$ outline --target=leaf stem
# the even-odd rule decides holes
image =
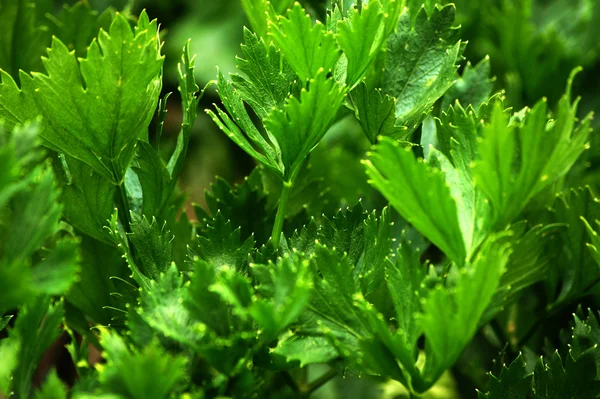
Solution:
[[[126,232],[130,232],[131,227],[130,224],[131,223],[128,202],[127,196],[125,190],[124,181],[121,184],[117,186],[118,196],[117,201],[118,199],[119,217],[124,229]]]
[[[293,185],[293,180],[284,181],[279,201],[278,208],[272,232],[271,236],[273,244],[276,250],[279,246],[280,238],[282,232],[286,209],[289,198],[290,193]]]
[[[521,348],[523,346],[533,337],[540,327],[550,318],[554,316],[559,313],[562,309],[568,305],[568,303],[563,303],[552,307],[546,310],[543,314],[537,321],[533,323],[523,336],[519,339],[517,344],[517,348]]]
[[[290,373],[289,371],[284,371],[282,374],[284,381],[291,387],[294,392],[300,392],[300,388],[293,377]]]
[[[134,10],[135,6],[135,0],[128,0],[124,9],[125,12],[129,14],[132,14]]]
[[[338,372],[336,368],[329,369],[329,370],[316,380],[303,389],[302,390],[303,397],[309,397],[313,393],[332,379],[337,376]]]

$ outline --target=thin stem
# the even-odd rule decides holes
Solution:
[[[125,191],[124,182],[117,186],[118,198],[119,218],[126,232],[129,232],[131,227],[130,224],[131,223],[127,196]]]
[[[363,1],[361,0],[357,0],[357,7],[359,11],[362,11],[363,3]]]
[[[574,299],[569,302],[564,302],[554,306],[546,310],[542,316],[534,323],[530,327],[527,331],[518,342],[517,347],[521,347],[528,342],[543,324],[545,321],[554,316],[567,307],[573,303]],[[600,278],[598,278],[593,281],[582,291],[582,296],[585,296],[596,284],[600,283]]]
[[[504,328],[497,319],[492,319],[490,323],[490,326],[496,335],[497,337],[501,342],[503,344],[504,344],[511,341],[510,340],[506,333]]]
[[[533,337],[540,327],[542,327],[545,322],[550,318],[554,316],[567,306],[567,304],[563,303],[547,310],[544,313],[536,322],[532,324],[525,334],[519,339],[517,346],[519,348],[523,346]]]
[[[132,14],[135,7],[135,0],[128,0],[126,5],[124,9],[125,12],[131,14]]]
[[[282,232],[286,209],[289,198],[290,192],[293,185],[292,179],[291,181],[284,182],[281,193],[277,212],[271,236],[273,244],[276,250],[279,246],[280,238]]]
[[[329,370],[316,380],[307,386],[303,391],[303,397],[309,397],[313,393],[332,379],[337,376],[338,372],[336,368],[332,368]]]
[[[289,371],[284,371],[282,374],[283,378],[287,384],[291,387],[294,392],[300,392],[300,388],[293,377],[290,373]]]

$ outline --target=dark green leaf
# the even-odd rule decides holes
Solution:
[[[59,155],[60,169],[56,171],[62,192],[61,201],[64,205],[63,215],[70,224],[80,231],[100,241],[109,242],[109,237],[105,227],[115,207],[115,199],[116,187],[107,179],[82,162],[67,156]]]
[[[400,18],[398,29],[387,41],[387,52],[382,86],[385,94],[397,99],[395,111],[398,125],[408,127],[408,134],[416,129],[431,110],[433,105],[455,82],[458,77],[456,64],[460,59],[463,49],[463,44],[455,39],[457,30],[453,26],[456,12],[454,5],[448,5],[441,8],[436,7],[429,17],[424,7],[419,11],[413,24],[409,13],[404,13]]]
[[[531,391],[533,375],[526,372],[526,366],[521,353],[509,366],[503,365],[500,375],[497,377],[491,374],[491,378],[489,388],[487,393],[479,392],[478,399],[526,399]]]
[[[168,269],[173,259],[172,236],[171,232],[166,230],[166,222],[162,223],[162,227],[153,216],[151,223],[145,216],[140,216],[132,212],[131,215],[131,231],[129,237],[141,262],[145,274],[153,279],[158,279],[159,275]]]
[[[441,109],[445,110],[453,103],[457,101],[465,107],[471,106],[475,110],[479,110],[481,104],[488,101],[493,89],[494,79],[490,78],[491,70],[490,58],[486,57],[473,67],[468,61],[462,75],[451,88],[447,91],[442,100]]]

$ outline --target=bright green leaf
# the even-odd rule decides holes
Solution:
[[[288,12],[287,17],[278,17],[274,20],[269,20],[269,34],[284,56],[301,80],[305,81],[315,78],[321,69],[327,73],[332,70],[340,55],[333,34],[327,31],[324,25],[320,22],[313,23],[310,17],[297,1]]]
[[[41,136],[47,146],[84,162],[100,174],[119,184],[134,156],[137,140],[147,138],[147,129],[156,107],[162,83],[161,78],[163,58],[160,54],[160,44],[157,35],[157,21],[149,22],[147,15],[143,13],[134,32],[121,14],[116,16],[108,32],[101,31],[97,40],[90,45],[85,59],[77,60],[74,54],[59,40],[55,38],[44,62],[46,74],[36,73],[33,78],[36,89],[35,100],[45,121]]]

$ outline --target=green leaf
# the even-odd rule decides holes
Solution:
[[[326,73],[331,72],[340,56],[333,33],[326,30],[325,26],[319,21],[313,24],[311,17],[307,14],[300,4],[296,2],[288,12],[287,17],[279,17],[275,20],[269,20],[269,33],[275,44],[281,51],[287,61],[302,81],[306,81],[314,78],[322,69]]]
[[[589,187],[570,190],[557,197],[553,206],[552,220],[557,223],[565,223],[569,228],[560,231],[559,240],[560,244],[555,247],[557,260],[553,271],[557,279],[554,284],[559,284],[558,288],[549,286],[550,291],[555,293],[553,299],[556,303],[567,303],[585,294],[594,287],[600,276],[599,266],[594,257],[595,253],[594,246],[589,244],[589,233],[586,224],[600,220],[600,205],[594,194]]]
[[[478,110],[482,104],[488,101],[493,89],[495,79],[490,78],[491,70],[490,57],[486,57],[473,67],[470,62],[467,62],[462,75],[451,88],[447,91],[442,100],[441,109],[446,110],[453,102],[457,101],[465,107],[471,106],[474,110]]]
[[[242,100],[249,104],[257,115],[264,121],[274,108],[281,109],[289,95],[290,90],[296,78],[295,74],[285,59],[281,57],[279,52],[272,43],[268,44],[245,28],[244,33],[244,43],[241,47],[243,58],[237,58],[237,68],[242,74],[232,74],[231,77],[234,87],[238,90]]]
[[[386,281],[390,296],[391,301],[393,305],[397,322],[402,335],[406,338],[407,347],[411,349],[415,347],[416,343],[422,332],[422,327],[419,323],[416,316],[421,309],[421,302],[428,296],[423,283],[427,271],[427,267],[422,265],[419,256],[421,255],[419,251],[413,251],[407,243],[403,242],[396,253],[396,260],[389,259],[385,264]]]
[[[131,169],[136,175],[142,190],[142,203],[140,211],[144,215],[148,217],[156,216],[159,217],[163,212],[172,193],[171,177],[168,170],[159,154],[149,143],[142,141],[138,141],[137,152],[132,164]]]
[[[57,202],[59,193],[56,187],[53,174],[48,165],[40,164],[42,155],[37,146],[37,125],[27,125],[16,129],[10,134],[0,131],[0,163],[4,169],[0,180],[0,291],[4,292],[0,299],[0,314],[8,309],[19,306],[30,298],[40,294],[63,294],[75,280],[78,263],[78,244],[76,240],[65,238],[54,243],[51,240],[59,230],[59,220],[61,213],[61,207]]]
[[[495,292],[498,287],[509,257],[510,249],[502,240],[502,235],[491,237],[486,241],[473,262],[458,270],[455,285],[451,287],[438,286],[431,291],[423,304],[423,310],[418,319],[426,340],[426,361],[423,372],[425,380],[431,383],[435,382],[447,368],[455,362],[477,331],[480,321]]]
[[[371,184],[383,194],[403,217],[454,261],[460,264],[464,263],[467,253],[458,218],[457,205],[443,174],[440,170],[431,167],[421,160],[417,160],[412,153],[410,147],[403,148],[401,144],[384,137],[365,163]]]
[[[61,201],[64,205],[63,216],[73,227],[95,239],[106,242],[110,242],[105,226],[114,209],[115,201],[116,187],[107,179],[82,162],[68,156],[60,155],[57,164],[61,166],[55,166],[55,172],[61,188]]]
[[[226,303],[230,306],[232,313],[238,317],[244,322],[249,321],[249,315],[248,310],[252,302],[252,288],[249,278],[226,266],[220,270],[214,284],[210,285],[209,290],[218,294],[222,299]]]
[[[458,102],[452,106],[437,119],[435,131],[440,150],[430,147],[426,154],[429,162],[443,171],[457,205],[459,220],[465,243],[469,253],[475,250],[490,231],[491,212],[489,202],[484,195],[474,183],[472,168],[473,163],[477,160],[479,152],[477,145],[479,139],[482,134],[486,122],[489,118],[489,108],[497,103],[501,104],[500,98],[496,96],[479,106],[479,113],[474,112],[472,105],[464,109]]]
[[[184,285],[183,277],[175,265],[172,265],[159,275],[155,280],[151,281],[149,290],[142,290],[140,297],[140,307],[135,311],[141,319],[145,321],[153,330],[153,336],[161,336],[168,340],[174,341],[192,350],[196,349],[204,335],[205,327],[197,319],[193,319],[184,303],[189,300],[187,285]],[[132,327],[132,332],[135,336],[138,332]]]
[[[358,285],[354,278],[354,267],[350,263],[349,258],[327,248],[321,245],[316,245],[314,255],[309,259],[313,273],[316,277],[314,281],[314,288],[311,294],[308,311],[304,313],[298,322],[299,326],[298,333],[301,337],[296,339],[292,338],[283,342],[275,353],[290,355],[289,360],[300,360],[303,364],[311,359],[317,359],[321,360],[326,356],[328,361],[340,356],[342,351],[345,357],[360,356],[359,337],[368,335],[368,327],[360,309],[354,306],[354,302],[359,298]],[[311,352],[301,356],[296,351],[307,346]],[[326,342],[331,348],[324,347]]]
[[[597,264],[600,266],[600,253],[598,249],[600,245],[600,238],[598,234],[585,218],[582,216],[581,218],[585,226],[588,233],[588,236],[591,242],[587,244],[587,246]],[[596,227],[600,226],[600,221],[597,220],[595,221]]]
[[[0,355],[3,360],[0,363],[0,394],[6,395],[8,397],[11,392],[12,375],[14,371],[18,366],[20,349],[20,341],[18,338],[0,339]]]
[[[19,397],[28,397],[32,392],[34,374],[44,353],[54,342],[60,334],[59,326],[61,325],[64,313],[62,300],[52,305],[50,297],[41,297],[27,303],[21,310],[15,324],[14,329],[10,331],[9,338],[16,339],[22,343],[21,349],[18,358],[18,365],[13,374],[13,386],[15,394]]]
[[[247,269],[248,257],[252,251],[254,246],[254,240],[252,236],[242,241],[239,227],[234,229],[231,222],[226,220],[220,212],[217,212],[213,223],[208,228],[206,237],[200,236],[198,238],[197,250],[199,257],[207,262],[212,264],[219,269],[225,266],[231,267],[235,270],[242,272]]]
[[[168,193],[172,192],[183,169],[184,163],[188,148],[191,131],[197,117],[198,106],[204,92],[211,83],[210,81],[201,92],[195,81],[195,56],[191,56],[190,44],[189,39],[183,50],[182,58],[178,66],[178,73],[179,84],[178,89],[180,93],[182,100],[183,119],[181,129],[177,139],[176,147],[166,166],[171,178]]]
[[[241,240],[247,240],[253,233],[257,244],[265,244],[270,237],[274,216],[271,212],[272,208],[267,204],[267,194],[262,179],[262,174],[259,168],[255,168],[249,176],[245,178],[243,183],[232,187],[223,179],[217,177],[210,189],[205,192],[205,199],[209,212],[196,205],[194,209],[201,228],[203,224],[209,225],[216,220],[209,215],[216,216],[219,211],[225,219],[230,220],[233,226],[240,226]]]
[[[346,92],[331,78],[327,78],[325,73],[322,71],[314,74],[309,87],[302,90],[299,98],[290,98],[282,110],[273,109],[264,125],[275,139],[279,147],[284,168],[284,180],[289,181],[294,181],[296,175],[299,171],[303,161],[320,141],[334,122],[338,110],[342,104]]]
[[[534,284],[547,278],[551,257],[547,252],[547,245],[555,245],[557,241],[554,232],[559,231],[559,225],[536,225],[526,231],[527,223],[523,221],[512,225],[510,229],[514,232],[509,241],[512,250],[499,286],[487,310],[484,319],[489,320],[497,313],[504,309],[507,305],[515,301],[524,290]]]
[[[55,248],[38,264],[32,270],[31,282],[36,292],[52,295],[59,295],[65,293],[77,279],[77,272],[79,269],[79,239],[65,238],[57,242]]]
[[[264,331],[268,337],[274,337],[294,322],[307,306],[312,288],[312,273],[307,259],[297,255],[281,257],[276,264],[262,265],[253,265],[252,270],[254,275],[258,277],[258,284],[255,289],[262,296],[254,301],[248,310],[250,314]]]
[[[283,356],[290,362],[299,362],[300,367],[312,364],[326,363],[338,357],[338,351],[332,346],[327,338],[318,336],[284,335],[279,341],[278,345],[273,352]]]
[[[542,357],[537,361],[533,374],[527,374],[525,364],[521,355],[508,368],[504,365],[499,377],[492,375],[488,393],[479,393],[479,399],[512,398],[520,399],[533,398],[543,398],[556,399],[569,397],[576,398],[596,398],[600,389],[600,384],[596,378],[600,370],[600,353],[597,346],[600,341],[600,327],[596,315],[590,311],[585,321],[575,314],[571,330],[563,330],[564,336],[564,346],[563,357],[556,350],[546,358]]]
[[[346,18],[338,24],[336,38],[347,59],[346,83],[350,90],[361,82],[371,64],[377,56],[386,37],[384,34],[385,26],[383,22],[384,18],[384,11],[379,1],[374,1],[363,6],[361,10],[351,7]]]
[[[196,257],[193,261],[194,267],[194,272],[189,289],[189,297],[184,301],[185,305],[189,310],[193,317],[199,320],[219,336],[228,336],[232,327],[231,324],[231,319],[222,317],[223,315],[228,313],[227,305],[218,294],[209,290],[210,286],[215,283],[217,276],[217,272],[216,267]]]
[[[420,371],[417,367],[416,360],[417,340],[422,336],[422,329],[417,320],[416,315],[421,309],[421,304],[426,296],[424,279],[427,268],[420,264],[419,251],[413,251],[407,243],[403,242],[398,250],[396,262],[388,259],[385,264],[385,277],[387,288],[385,299],[386,303],[385,316],[369,302],[356,302],[368,321],[371,334],[360,338],[360,346],[363,353],[363,361],[366,367],[366,372],[389,376],[398,381],[413,391],[427,390]],[[392,305],[390,309],[386,308],[388,304]],[[389,325],[395,325],[392,330]]]
[[[490,124],[485,127],[483,137],[478,147],[480,158],[474,165],[473,174],[475,183],[490,201],[495,226],[501,228],[517,217],[533,196],[565,175],[584,150],[590,133],[590,115],[576,125],[577,100],[571,105],[570,88],[576,69],[572,74],[567,87],[567,92],[560,101],[555,120],[549,121],[546,100],[539,101],[532,110],[526,110],[523,121],[509,123],[509,119],[499,103],[494,108]]]
[[[431,166],[439,168],[444,175],[449,188],[457,206],[459,224],[467,251],[467,255],[470,256],[486,237],[490,230],[489,222],[490,216],[490,208],[484,196],[474,185],[468,160],[469,154],[461,151],[460,145],[454,139],[452,147],[455,149],[451,152],[456,165],[456,169],[447,158],[434,148],[430,148],[428,162]]]
[[[368,298],[380,285],[384,279],[385,265],[387,265],[389,257],[392,256],[392,249],[393,237],[392,228],[393,224],[390,220],[390,210],[386,207],[381,211],[381,215],[378,219],[374,210],[365,221],[364,232],[364,255],[361,261],[357,265],[360,269],[359,280],[363,294]]]
[[[120,325],[118,318],[122,318],[127,303],[135,302],[133,298],[137,298],[138,292],[137,288],[130,282],[129,271],[120,251],[115,247],[88,237],[84,235],[81,239],[80,250],[81,255],[80,270],[77,281],[65,295],[68,302],[81,311],[98,325]],[[114,309],[120,309],[116,315]],[[87,322],[84,328],[89,329]]]
[[[51,15],[47,15],[53,25],[52,30],[55,36],[79,57],[84,57],[90,44],[98,35],[101,29],[108,31],[114,16],[114,10],[108,8],[101,14],[97,11],[92,9],[88,3],[83,1],[79,1],[73,5],[64,5],[59,14],[55,17]]]
[[[56,233],[61,212],[61,208],[57,201],[59,193],[56,188],[52,171],[48,169],[37,168],[30,176],[32,180],[29,188],[15,194],[11,200],[11,209],[10,218],[4,221],[5,225],[0,226],[0,234],[3,238],[0,247],[3,261],[10,265],[22,263],[41,247],[45,240]],[[8,226],[11,230],[6,230]]]
[[[67,389],[63,383],[60,379],[55,369],[52,369],[48,375],[40,390],[36,391],[35,396],[36,399],[67,399]]]
[[[243,150],[251,156],[257,161],[274,172],[278,176],[282,178],[286,168],[281,164],[281,155],[274,138],[270,134],[266,139],[259,131],[251,119],[244,105],[242,98],[231,82],[227,81],[219,70],[217,84],[219,95],[227,113],[216,106],[216,115],[212,110],[207,110],[208,114],[219,128],[233,141]]]
[[[131,233],[128,235],[141,261],[141,265],[146,275],[153,279],[158,279],[161,273],[167,270],[172,262],[173,254],[172,242],[173,237],[170,231],[166,231],[166,221],[161,226],[153,216],[151,223],[145,215],[144,217],[131,212]]]
[[[137,139],[147,139],[147,129],[157,104],[162,83],[161,78],[163,58],[160,54],[160,45],[157,33],[157,21],[149,22],[147,15],[143,13],[134,32],[124,16],[116,15],[108,33],[101,31],[97,41],[92,42],[85,58],[78,61],[65,45],[55,38],[44,62],[46,74],[34,73],[34,82],[36,89],[35,100],[44,119],[44,128],[41,135],[45,145],[59,152],[64,153],[85,163],[116,184],[120,184],[134,155]]]
[[[540,359],[535,368],[534,375],[535,393],[537,398],[542,398],[557,399],[566,397],[587,398],[591,399],[597,397],[597,393],[600,388],[600,383],[595,380],[595,370],[591,357],[587,356],[582,358],[575,359],[568,353],[564,362],[556,350],[549,360],[545,361]]]
[[[365,222],[367,215],[364,209],[361,200],[351,209],[349,208],[344,211],[340,210],[330,221],[325,215],[318,233],[317,238],[322,245],[336,251],[341,255],[347,255],[351,265],[356,265],[364,251],[365,245]]]
[[[265,39],[267,38],[268,22],[276,17],[276,15],[282,15],[294,2],[294,0],[273,0],[269,1],[265,0],[242,0],[242,6],[254,32],[256,32],[261,38]]]
[[[0,97],[0,118],[4,123],[6,129],[12,131],[15,127],[25,125],[26,122],[35,120],[40,114],[34,99],[33,94],[35,89],[33,80],[30,76],[23,72],[19,72],[21,87],[17,86],[14,79],[5,71],[0,69],[0,93],[3,97]]]
[[[486,102],[481,104],[478,109],[474,109],[471,105],[463,107],[460,102],[452,104],[445,110],[441,114],[436,120],[436,131],[439,144],[439,149],[453,164],[458,169],[469,176],[472,174],[470,163],[475,161],[478,157],[479,151],[477,141],[483,136],[484,128],[489,122],[491,113],[495,106],[502,108],[503,104],[502,99],[499,95],[495,95]]]
[[[51,36],[48,21],[43,18],[45,11],[50,11],[50,1],[44,0],[40,1],[20,0],[13,1],[9,0],[3,0],[0,4],[0,26],[2,26],[0,37],[0,68],[18,80],[20,70],[28,72],[41,70],[42,65],[41,58],[49,44]]]
[[[355,89],[350,92],[349,97],[352,103],[356,116],[369,140],[373,144],[377,142],[379,136],[388,136],[394,138],[405,138],[408,133],[405,127],[396,125],[396,118],[395,114],[396,104],[396,100],[389,95],[383,93],[381,89],[370,90],[365,83],[361,83]]]
[[[418,14],[424,11],[430,14],[434,12],[436,3],[432,0],[407,0],[406,3],[407,10],[410,15],[413,19],[417,17]]]
[[[531,391],[532,385],[533,374],[527,374],[526,367],[522,354],[520,354],[507,368],[504,364],[500,374],[497,378],[492,373],[488,391],[487,393],[478,392],[478,399],[503,399],[507,398],[516,399],[526,399]]]
[[[116,207],[113,213],[106,228],[108,229],[112,242],[121,252],[126,261],[128,266],[132,273],[130,277],[143,289],[149,289],[149,284],[151,279],[143,273],[137,264],[133,256],[129,243],[129,241],[123,227],[120,223],[118,217],[118,210]]]
[[[233,75],[231,84],[219,71],[217,83],[220,97],[227,113],[217,107],[215,112],[207,111],[219,128],[224,132],[242,149],[286,182],[294,182],[304,160],[325,134],[334,122],[345,95],[345,90],[331,78],[327,79],[327,74],[323,68],[316,68],[308,77],[308,88],[304,88],[299,91],[292,88],[293,75],[283,60],[271,45],[269,46],[247,31],[243,51],[246,58],[238,61],[238,66],[245,76]],[[245,102],[255,111],[264,126],[265,131],[257,127],[248,113]],[[303,13],[302,8],[297,4],[291,14]],[[294,66],[289,58],[285,56],[285,60]],[[288,21],[281,24],[289,27]],[[296,50],[298,46],[295,42],[293,46]],[[312,24],[309,17],[308,24]]]
[[[218,269],[213,265],[206,263],[197,257],[193,259],[194,265],[194,274],[189,291],[189,299],[184,302],[195,320],[199,320],[203,323],[197,331],[206,332],[202,347],[197,350],[214,368],[227,375],[237,375],[246,364],[253,352],[253,345],[256,345],[257,333],[253,324],[253,320],[248,317],[247,307],[251,304],[253,294],[249,279],[228,266]]]
[[[139,351],[128,347],[124,340],[115,333],[103,329],[101,339],[107,361],[99,375],[99,379],[107,392],[118,394],[134,399],[152,398],[165,399],[177,392],[178,384],[182,383],[185,377],[186,359],[181,356],[173,356],[156,344],[148,346]]]
[[[581,318],[576,314],[574,314],[574,324],[572,328],[572,332],[570,348],[574,358],[591,355],[594,360],[596,372],[596,381],[600,375],[600,351],[599,347],[600,343],[600,324],[598,320],[598,314],[593,312],[588,308],[588,317],[585,319]]]
[[[314,252],[314,248],[317,243],[317,238],[319,227],[313,217],[310,220],[300,231],[296,230],[289,240],[289,244],[288,246],[292,252],[295,250],[307,254],[311,254]]]
[[[413,25],[409,13],[404,13],[400,18],[398,30],[389,37],[387,43],[387,52],[382,86],[385,94],[397,99],[395,111],[397,120],[395,124],[407,127],[409,134],[416,129],[431,110],[434,104],[455,82],[458,77],[456,64],[460,59],[464,47],[462,42],[456,40],[457,29],[453,28],[455,13],[455,5],[448,5],[441,8],[436,7],[432,14],[428,17],[426,10],[422,8],[417,15]]]

